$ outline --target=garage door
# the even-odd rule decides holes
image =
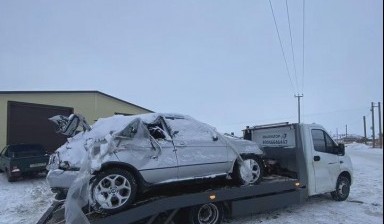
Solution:
[[[30,143],[35,143],[42,144],[48,152],[52,152],[58,148],[58,147],[66,142],[66,137],[63,135],[55,133],[55,128],[53,123],[47,119],[56,115],[63,115],[67,116],[73,113],[73,108],[47,105],[35,104],[20,102],[8,101],[8,112],[7,135],[7,144]]]

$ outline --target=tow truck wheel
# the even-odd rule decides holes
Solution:
[[[195,206],[190,209],[189,218],[189,223],[192,224],[219,224],[222,222],[224,215],[224,209],[222,204],[220,203],[209,203],[207,204],[206,204]]]
[[[137,187],[136,181],[132,174],[128,171],[121,169],[115,168],[113,169],[107,170],[97,175],[91,186],[91,199],[92,207],[98,212],[112,214],[119,212],[127,208],[134,200],[136,195]]]
[[[343,201],[347,199],[349,195],[350,189],[350,182],[348,178],[344,176],[339,176],[338,181],[337,179],[336,187],[335,191],[331,192],[331,195],[334,200],[339,201]]]
[[[264,172],[264,168],[263,163],[261,159],[255,155],[243,155],[241,156],[243,161],[237,161],[234,167],[233,176],[233,177],[238,183],[242,185],[247,184],[258,184],[262,179]]]

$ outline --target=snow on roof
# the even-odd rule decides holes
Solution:
[[[100,118],[92,125],[92,129],[89,131],[81,132],[71,138],[68,138],[68,141],[57,150],[60,154],[60,158],[66,161],[71,161],[71,165],[77,166],[81,164],[81,160],[86,157],[86,151],[85,146],[87,139],[101,140],[105,138],[108,134],[116,133],[121,131],[130,123],[137,118],[141,119],[145,123],[152,123],[160,116],[168,118],[172,117],[177,118],[192,119],[191,117],[184,115],[173,113],[149,113],[145,114],[127,116],[121,115],[116,115],[109,117],[104,118]]]

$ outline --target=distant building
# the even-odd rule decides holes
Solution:
[[[349,135],[346,136],[344,135],[340,137],[339,136],[338,142],[347,143],[354,143],[352,142],[360,143],[364,143],[366,139],[362,136],[356,135],[352,135],[353,134]]]
[[[0,151],[6,144],[29,143],[38,143],[44,145],[47,150],[51,152],[64,143],[68,137],[55,133],[53,124],[47,119],[56,115],[63,115],[67,116],[73,113],[81,114],[85,117],[89,124],[93,124],[98,118],[111,116],[117,114],[130,115],[154,112],[147,109],[106,94],[98,91],[0,91]]]

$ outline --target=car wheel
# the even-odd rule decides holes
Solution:
[[[96,176],[95,180],[91,183],[91,200],[92,200],[94,209],[99,212],[111,214],[119,212],[127,208],[134,200],[136,195],[137,187],[136,181],[133,175],[129,172],[125,170],[116,168],[102,172]]]
[[[15,180],[15,177],[12,176],[10,172],[6,169],[5,171],[7,178],[8,182],[15,182],[16,178]]]
[[[339,176],[336,184],[336,188],[335,191],[331,192],[331,195],[334,200],[339,201],[343,201],[347,199],[349,195],[350,189],[350,182],[348,178],[344,176]]]
[[[195,206],[190,209],[189,218],[189,223],[194,224],[219,224],[222,222],[224,215],[224,209],[221,203],[210,203],[206,204]]]
[[[247,184],[258,184],[262,179],[264,172],[264,168],[263,163],[261,159],[255,155],[242,155],[242,157],[243,161],[237,161],[234,168],[233,175],[234,179],[240,184],[242,185]]]

